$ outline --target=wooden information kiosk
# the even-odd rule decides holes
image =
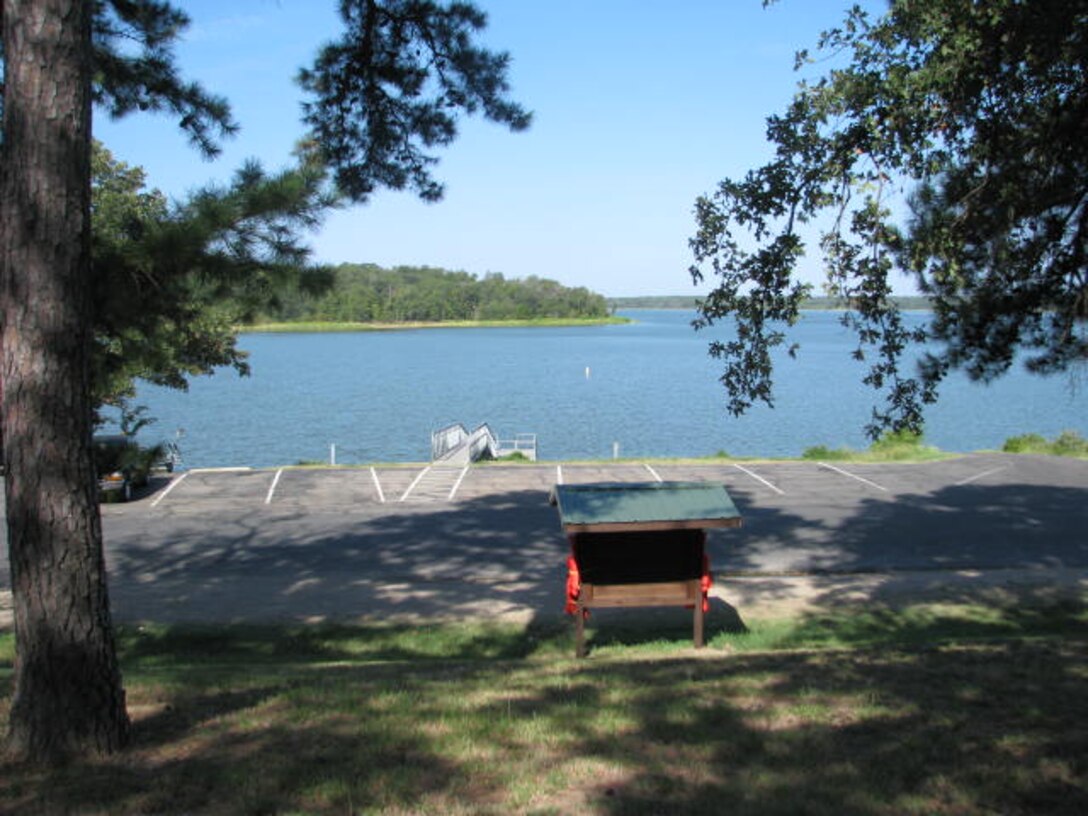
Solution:
[[[741,516],[723,485],[706,482],[642,482],[556,485],[550,499],[558,509],[562,525],[572,546],[568,561],[567,610],[576,618],[576,657],[585,656],[584,620],[590,609],[605,607],[665,606],[693,606],[693,637],[696,648],[703,647],[703,619],[710,576],[705,544],[707,528],[741,526]]]

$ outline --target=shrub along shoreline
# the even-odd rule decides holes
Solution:
[[[924,437],[903,432],[886,434],[866,449],[860,450],[847,447],[832,448],[822,445],[809,447],[798,457],[734,456],[723,450],[706,456],[650,457],[622,457],[614,459],[564,459],[561,463],[574,464],[617,464],[628,462],[671,464],[712,464],[716,462],[827,461],[861,464],[884,463],[888,462],[911,463],[952,459],[966,454],[958,452],[947,452],[925,443]],[[1001,453],[1041,455],[1088,459],[1088,440],[1075,431],[1065,430],[1051,442],[1037,434],[1027,434],[1008,438],[1001,449]],[[479,460],[474,466],[500,466],[553,464],[553,460],[530,460],[519,453],[493,460]],[[420,464],[413,462],[368,462],[336,465],[344,469],[369,467],[379,465],[386,467],[412,467]],[[319,460],[304,460],[285,467],[303,467],[328,468],[330,464]]]

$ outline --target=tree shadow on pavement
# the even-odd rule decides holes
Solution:
[[[1055,603],[1083,592],[1088,559],[1088,488],[1008,484],[986,487],[971,485],[946,487],[924,497],[906,497],[894,502],[866,501],[859,506],[855,516],[834,533],[839,553],[837,571],[843,574],[873,572],[880,576],[866,590],[866,603],[875,608],[896,608],[912,601],[1019,603],[1029,610],[1040,604]],[[830,606],[857,601],[850,587],[830,587],[817,598],[819,605]]]
[[[568,543],[543,491],[524,489],[443,505],[383,505],[378,512],[358,513],[251,510],[227,516],[213,524],[201,517],[173,519],[167,540],[150,526],[107,541],[115,617],[121,621],[208,622],[263,622],[376,621],[399,624],[438,619],[512,620],[553,625],[562,619]],[[996,595],[1018,581],[1022,592],[1042,600],[1055,573],[1088,569],[1088,488],[1011,483],[1003,486],[954,485],[923,495],[863,498],[833,524],[810,511],[769,505],[741,489],[732,494],[746,521],[741,529],[711,531],[708,547],[718,596],[728,602],[740,622],[749,617],[749,604],[765,611],[793,599],[798,574],[822,578],[807,600],[820,608],[864,603],[875,609],[931,599],[950,600]],[[600,610],[599,622],[641,620],[662,616],[640,610]],[[712,609],[706,624],[729,632],[737,623],[717,620],[719,609]],[[671,610],[675,629],[687,626],[683,610]]]

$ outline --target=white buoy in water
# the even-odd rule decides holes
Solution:
[[[586,379],[590,379],[591,374],[591,370],[589,366],[585,366],[585,377]]]

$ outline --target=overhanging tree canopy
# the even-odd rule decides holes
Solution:
[[[852,309],[845,321],[859,332],[858,355],[871,363],[865,382],[885,392],[885,406],[875,410],[870,435],[887,429],[921,431],[924,405],[936,400],[939,381],[954,367],[982,381],[1002,375],[1020,350],[1030,371],[1058,373],[1088,358],[1088,337],[1081,322],[1088,314],[1088,139],[1088,1],[1076,0],[893,0],[886,14],[875,20],[855,6],[841,27],[821,34],[818,54],[837,66],[815,82],[803,82],[786,112],[768,119],[767,137],[776,149],[772,161],[737,180],[727,179],[696,204],[693,278],[715,277],[715,286],[701,306],[697,325],[706,326],[730,315],[736,322],[736,338],[711,344],[710,354],[723,360],[729,411],[739,415],[757,401],[773,404],[771,351],[783,344],[808,288],[797,275],[808,234],[817,233],[829,294],[841,297]],[[935,316],[928,329],[908,328],[890,296],[892,271],[906,271],[932,301]],[[910,343],[935,340],[916,371],[905,371],[902,357]],[[802,51],[797,67],[812,63]]]
[[[113,751],[126,743],[128,724],[111,625],[91,449],[92,394],[90,349],[94,316],[91,238],[91,102],[116,117],[138,110],[168,111],[202,152],[214,155],[218,140],[236,129],[225,102],[178,78],[170,48],[188,18],[169,3],[152,0],[2,0],[0,7],[3,130],[0,157],[0,325],[2,332],[2,433],[16,644],[9,742],[17,756],[38,761],[60,761],[75,753]],[[349,64],[320,60],[305,76],[319,96],[309,113],[315,130],[303,160],[304,167],[327,165],[349,197],[360,200],[376,189],[410,177],[423,197],[436,198],[439,190],[420,167],[419,147],[443,146],[453,139],[456,111],[483,114],[518,129],[529,117],[506,98],[506,58],[464,46],[484,19],[470,4],[390,0],[340,0],[353,56]],[[231,296],[276,267],[292,243],[290,226],[306,209],[269,220],[248,207],[284,192],[276,182],[244,168],[233,188],[198,202],[185,227],[206,225],[210,244],[186,265],[209,264],[208,286],[223,285],[215,264],[218,249],[231,272],[251,273],[247,278],[228,277]],[[428,115],[415,104],[435,86],[446,89],[437,101],[443,115]],[[367,143],[364,155],[383,155],[381,162],[357,161],[355,151],[340,149],[358,137]],[[333,119],[322,119],[325,87],[338,88],[327,104],[337,109]],[[263,244],[256,263],[239,268],[234,261]],[[407,65],[388,56],[397,52],[432,58]],[[395,32],[380,52],[369,47],[382,30]]]
[[[443,4],[429,0],[341,0],[340,7],[346,28],[341,39],[322,47],[313,67],[299,72],[298,81],[311,96],[303,105],[304,119],[343,196],[362,202],[378,188],[413,189],[425,200],[441,199],[443,187],[429,172],[438,159],[425,151],[448,145],[456,138],[459,113],[478,113],[517,132],[529,126],[531,115],[507,97],[509,55],[478,48],[471,37],[486,26],[486,15],[467,2]]]
[[[299,166],[270,176],[253,162],[239,170],[230,186],[204,188],[174,207],[144,187],[143,171],[116,161],[100,146],[93,157],[92,235],[96,346],[92,362],[96,403],[115,401],[132,394],[134,378],[183,389],[189,377],[229,364],[243,374],[249,370],[236,346],[234,326],[275,305],[282,287],[313,293],[332,279],[329,270],[308,267],[309,250],[299,242],[300,232],[315,226],[339,195],[359,202],[381,187],[411,187],[427,200],[440,199],[443,186],[430,175],[437,158],[424,151],[449,144],[456,135],[459,114],[479,112],[518,131],[528,125],[530,115],[506,97],[509,56],[477,47],[472,36],[486,26],[486,15],[464,3],[359,0],[339,4],[346,27],[339,40],[321,48],[313,67],[301,71],[298,80],[309,93],[303,117],[312,130],[301,143]],[[139,111],[172,113],[197,149],[209,157],[218,154],[220,141],[238,132],[227,102],[179,76],[171,50],[190,18],[167,2],[99,1],[93,18],[94,102],[115,119]],[[335,175],[334,189],[326,181],[329,170]]]
[[[115,160],[105,147],[96,143],[92,152],[92,276],[94,280],[94,345],[92,376],[95,404],[115,403],[133,394],[136,379],[184,390],[190,376],[210,373],[217,366],[232,366],[241,373],[249,372],[244,353],[236,347],[236,326],[275,304],[282,290],[320,291],[331,279],[331,270],[308,265],[309,250],[300,241],[300,232],[314,226],[330,200],[323,190],[324,174],[318,166],[304,166],[269,175],[252,163],[241,168],[229,185],[207,187],[172,205],[158,191],[146,189],[144,171]]]

